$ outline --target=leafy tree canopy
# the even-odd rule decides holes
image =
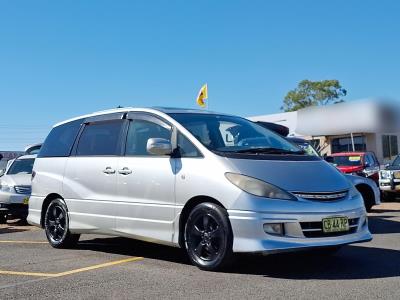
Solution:
[[[283,104],[281,108],[285,112],[296,111],[300,109],[312,106],[316,106],[327,105],[327,104],[344,102],[345,101],[340,97],[346,96],[347,92],[340,84],[338,80],[328,80],[318,81],[302,80],[296,88],[288,92],[284,99]]]

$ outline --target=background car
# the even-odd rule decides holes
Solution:
[[[383,193],[385,199],[392,200],[399,196],[400,196],[400,155],[393,160],[393,162],[385,167],[385,170],[381,170],[379,176],[379,184],[380,188]]]
[[[380,165],[378,160],[373,152],[347,152],[345,153],[336,153],[331,155],[327,160],[332,163],[340,170],[344,173],[347,174],[357,175],[372,179],[376,183],[377,187],[379,182],[379,177]]]
[[[28,207],[29,197],[31,193],[31,175],[34,162],[36,155],[27,155],[16,158],[7,169],[5,174],[0,177],[0,223],[6,223],[8,216],[10,216],[26,220],[28,213]]]

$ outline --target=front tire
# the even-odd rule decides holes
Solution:
[[[55,248],[69,248],[74,247],[77,243],[79,239],[80,235],[76,234],[71,234],[69,230],[69,222],[67,206],[62,199],[56,199],[52,200],[46,211],[45,218],[45,230],[47,238],[51,246]]]
[[[227,266],[231,263],[233,255],[232,247],[233,243],[233,236],[227,212],[225,209],[218,205],[211,203],[201,203],[192,210],[187,220],[184,231],[185,247],[191,262],[200,269],[210,271],[217,271]]]

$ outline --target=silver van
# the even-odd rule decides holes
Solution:
[[[369,241],[372,237],[368,229],[366,213],[361,195],[338,170],[318,157],[308,155],[298,147],[259,125],[240,117],[204,111],[167,108],[142,109],[122,108],[78,117],[55,125],[42,146],[34,165],[28,221],[44,228],[50,244],[56,248],[71,247],[77,243],[80,234],[91,233],[122,236],[185,248],[192,263],[204,270],[220,269],[231,262],[234,253],[268,253],[317,248],[329,252],[347,244]]]

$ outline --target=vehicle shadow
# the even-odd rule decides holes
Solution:
[[[396,216],[384,215],[386,216],[378,216],[374,215],[376,216],[370,216],[368,217],[369,221],[369,228],[372,234],[385,234],[396,233],[400,233],[400,221],[391,220],[391,218],[396,218]]]
[[[227,273],[257,275],[275,278],[305,280],[317,279],[322,280],[335,280],[368,279],[394,277],[400,276],[400,251],[380,248],[373,248],[362,246],[346,246],[340,252],[333,256],[321,256],[313,252],[290,253],[284,254],[275,254],[266,256],[254,255],[238,255],[235,262],[231,268],[224,271]],[[88,241],[83,241],[78,244],[77,249],[81,250],[100,251],[108,253],[131,256],[135,256],[187,265],[191,263],[182,249],[158,245],[150,243],[122,238],[101,238]]]
[[[4,234],[15,233],[29,231],[28,227],[27,229],[23,228],[18,227],[18,228],[11,226],[6,226],[8,227],[0,228],[0,234]]]

